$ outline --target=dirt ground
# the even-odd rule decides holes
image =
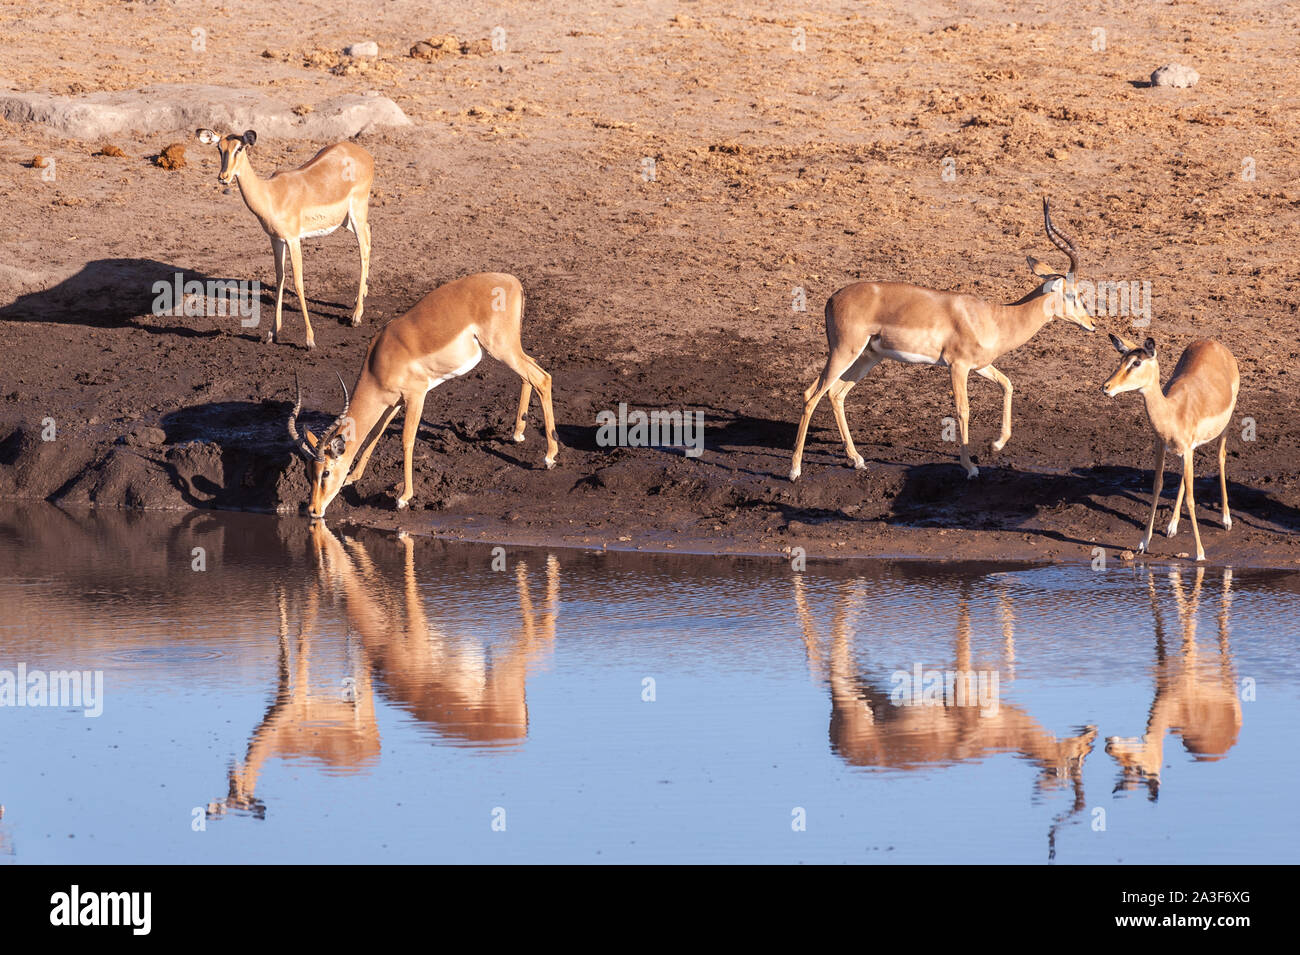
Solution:
[[[1238,357],[1243,383],[1228,442],[1232,532],[1219,527],[1213,452],[1198,454],[1201,531],[1210,561],[1281,566],[1300,562],[1295,250],[1300,207],[1300,102],[1295,51],[1298,10],[1287,2],[1033,3],[927,2],[720,3],[385,4],[370,11],[339,2],[241,2],[200,10],[172,2],[9,2],[0,12],[0,74],[9,88],[71,94],[185,82],[261,89],[304,109],[333,96],[376,90],[397,102],[416,125],[357,137],[376,159],[370,291],[363,328],[348,326],[359,271],[355,241],[347,231],[305,242],[305,283],[319,347],[308,353],[292,296],[286,297],[285,344],[261,342],[274,310],[270,243],[236,192],[222,194],[216,154],[188,132],[114,139],[124,156],[94,156],[106,143],[60,139],[38,125],[0,124],[0,184],[6,213],[0,248],[0,496],[102,506],[298,509],[307,487],[284,430],[298,372],[313,423],[338,412],[337,370],[352,384],[371,336],[439,283],[473,271],[511,271],[525,286],[524,346],[553,376],[562,452],[555,470],[542,469],[542,435],[534,423],[524,445],[508,441],[519,379],[491,360],[429,395],[415,457],[416,500],[399,514],[389,493],[401,475],[400,419],[381,444],[364,479],[332,504],[329,519],[479,540],[693,551],[1077,560],[1102,547],[1113,561],[1138,542],[1149,504],[1152,442],[1139,397],[1104,398],[1098,390],[1117,362],[1104,332],[1156,337],[1166,372],[1189,341],[1214,336]],[[944,433],[953,402],[944,370],[886,363],[851,392],[847,411],[866,470],[848,468],[828,401],[817,410],[799,483],[786,480],[802,393],[826,359],[822,304],[835,289],[859,279],[899,280],[1011,302],[1033,289],[1025,255],[1065,267],[1042,233],[1039,195],[1081,251],[1081,279],[1151,282],[1151,327],[1135,330],[1130,316],[1101,315],[1097,335],[1058,321],[998,364],[1016,385],[1012,441],[993,455],[1002,395],[972,375],[972,440],[981,476],[968,482]],[[152,285],[175,274],[261,281],[262,326],[244,330],[236,318],[155,316]],[[597,446],[596,413],[631,408],[704,412],[706,451]],[[302,164],[324,144],[259,137],[251,159],[261,175]],[[1190,90],[1149,87],[1150,71],[1172,61],[1196,67],[1201,81]],[[452,34],[466,43],[425,59],[407,54],[415,42]],[[1153,539],[1157,559],[1194,551],[1186,519],[1178,537]],[[172,142],[186,142],[186,165],[167,171],[150,160]],[[379,59],[353,61],[337,52],[356,40],[377,40]],[[30,165],[36,155],[57,159],[54,182]],[[1166,479],[1165,524],[1177,473]]]

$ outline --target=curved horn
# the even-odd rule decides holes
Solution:
[[[297,373],[295,373],[296,399],[294,406],[290,413],[288,420],[288,432],[296,452],[307,460],[317,459],[317,455],[300,435],[297,425],[297,421],[302,405],[301,388]]]
[[[1048,198],[1043,196],[1043,208],[1045,228],[1047,236],[1060,251],[1068,256],[1070,260],[1070,274],[1076,274],[1078,269],[1078,255],[1073,243],[1069,238],[1054,227],[1051,220]]]
[[[324,450],[336,435],[337,431],[341,428],[347,418],[350,405],[350,396],[341,375],[336,372],[341,387],[344,395],[344,405],[342,410],[320,440],[318,446],[323,454]]]

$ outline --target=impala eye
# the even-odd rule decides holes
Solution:
[[[322,474],[322,480],[326,479],[330,476],[330,472],[326,469]]]

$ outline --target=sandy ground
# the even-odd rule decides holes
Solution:
[[[105,143],[61,139],[36,126],[0,124],[0,186],[6,211],[0,260],[0,495],[98,506],[298,508],[307,487],[283,431],[297,371],[319,422],[337,411],[336,370],[353,382],[371,335],[437,284],[475,270],[511,271],[526,288],[524,346],[553,374],[562,451],[557,469],[541,469],[541,433],[509,443],[517,378],[492,361],[429,395],[416,454],[417,499],[404,514],[390,502],[402,458],[395,424],[362,482],[331,505],[330,519],[521,543],[741,552],[1087,559],[1101,546],[1112,561],[1138,541],[1150,501],[1151,439],[1139,398],[1104,399],[1098,388],[1116,365],[1105,331],[1157,339],[1166,366],[1192,339],[1216,337],[1237,355],[1243,384],[1228,443],[1232,532],[1218,526],[1213,454],[1199,455],[1202,534],[1210,561],[1281,565],[1300,561],[1300,463],[1297,459],[1295,237],[1300,208],[1300,98],[1296,82],[1297,10],[1285,2],[1128,4],[861,3],[751,4],[745,13],[724,2],[524,5],[389,3],[360,15],[343,3],[231,3],[218,8],[74,0],[56,5],[12,1],[0,13],[0,69],[9,88],[71,94],[181,82],[261,89],[304,109],[336,95],[376,90],[399,103],[416,125],[357,138],[376,157],[372,268],[365,326],[348,327],[359,265],[350,233],[305,242],[306,286],[319,348],[304,350],[301,320],[286,302],[286,344],[261,343],[274,303],[264,289],[261,328],[248,331],[235,318],[152,315],[152,282],[174,275],[275,281],[268,240],[240,199],[216,184],[217,154],[185,132],[114,140],[125,157],[93,156]],[[980,478],[967,482],[943,433],[953,405],[945,371],[886,363],[850,394],[848,416],[867,469],[848,469],[828,402],[817,411],[799,484],[786,480],[802,394],[826,358],[822,306],[832,291],[857,279],[899,280],[1013,301],[1034,288],[1023,257],[1065,265],[1043,236],[1037,198],[1045,193],[1082,254],[1082,279],[1150,282],[1151,327],[1103,315],[1096,336],[1059,321],[998,363],[1016,385],[1013,439],[993,455],[1002,396],[994,385],[972,376],[972,432]],[[706,452],[597,446],[596,415],[625,402],[634,409],[704,411]],[[305,163],[323,143],[259,138],[253,159],[260,174]],[[1202,77],[1194,89],[1149,88],[1150,71],[1170,61],[1192,64]],[[416,60],[411,44],[450,33],[468,50]],[[173,141],[189,142],[185,167],[166,171],[148,159]],[[1159,559],[1193,551],[1186,519],[1178,537],[1152,542]],[[350,61],[337,51],[365,38],[380,44],[377,61]],[[29,165],[36,155],[56,158],[54,182]],[[493,28],[504,28],[505,52],[489,49]]]

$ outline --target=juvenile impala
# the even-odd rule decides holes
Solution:
[[[1155,341],[1148,337],[1141,347],[1112,334],[1109,339],[1122,356],[1119,367],[1101,389],[1108,398],[1129,391],[1139,391],[1144,399],[1149,423],[1156,434],[1152,512],[1138,550],[1145,553],[1150,543],[1162,488],[1166,448],[1183,458],[1183,477],[1166,535],[1174,537],[1185,495],[1195,540],[1198,562],[1205,559],[1197,522],[1193,490],[1193,453],[1195,448],[1219,438],[1218,456],[1223,524],[1226,530],[1231,528],[1226,482],[1226,428],[1232,417],[1240,385],[1237,361],[1228,349],[1215,340],[1198,340],[1184,350],[1168,382],[1161,389]]]
[[[803,412],[794,449],[790,480],[798,480],[809,421],[822,396],[828,393],[850,462],[858,469],[866,464],[854,447],[844,409],[845,398],[854,385],[885,358],[905,363],[949,366],[960,429],[960,462],[971,479],[979,474],[968,454],[968,374],[972,371],[1002,386],[1004,400],[1001,432],[991,449],[999,452],[1011,435],[1012,382],[991,363],[1025,342],[1053,318],[1065,318],[1092,332],[1096,328],[1087,310],[1076,294],[1077,252],[1071,240],[1053,227],[1047,198],[1042,199],[1046,235],[1070,260],[1068,274],[1056,273],[1029,256],[1030,270],[1043,281],[1040,287],[1011,305],[993,304],[973,296],[898,283],[862,282],[847,286],[830,296],[825,311],[829,356],[819,378],[805,391]]]
[[[271,239],[276,271],[276,307],[273,339],[279,342],[286,252],[291,262],[296,291],[304,319],[307,348],[316,347],[308,314],[302,275],[301,239],[329,235],[341,225],[356,234],[361,258],[361,272],[356,303],[350,324],[357,327],[361,323],[367,286],[371,241],[368,223],[368,205],[374,171],[372,157],[365,149],[349,141],[326,147],[299,169],[274,173],[269,179],[259,179],[249,163],[248,152],[258,139],[254,130],[222,136],[210,129],[198,129],[195,134],[202,144],[216,144],[221,158],[219,181],[226,186],[237,181],[243,200]]]
[[[345,385],[343,411],[319,438],[309,430],[300,436],[297,419],[302,403],[300,387],[287,427],[296,452],[304,459],[311,490],[309,515],[318,520],[343,486],[359,481],[378,441],[399,409],[405,407],[403,434],[404,458],[404,490],[397,499],[398,509],[406,507],[413,495],[413,450],[427,393],[443,382],[471,371],[486,351],[520,375],[523,380],[513,440],[524,441],[526,415],[533,387],[540,394],[547,440],[546,467],[553,468],[558,450],[552,405],[552,377],[522,349],[520,337],[523,303],[522,287],[515,277],[501,273],[475,273],[434,289],[405,314],[388,323],[372,341],[350,400]]]

